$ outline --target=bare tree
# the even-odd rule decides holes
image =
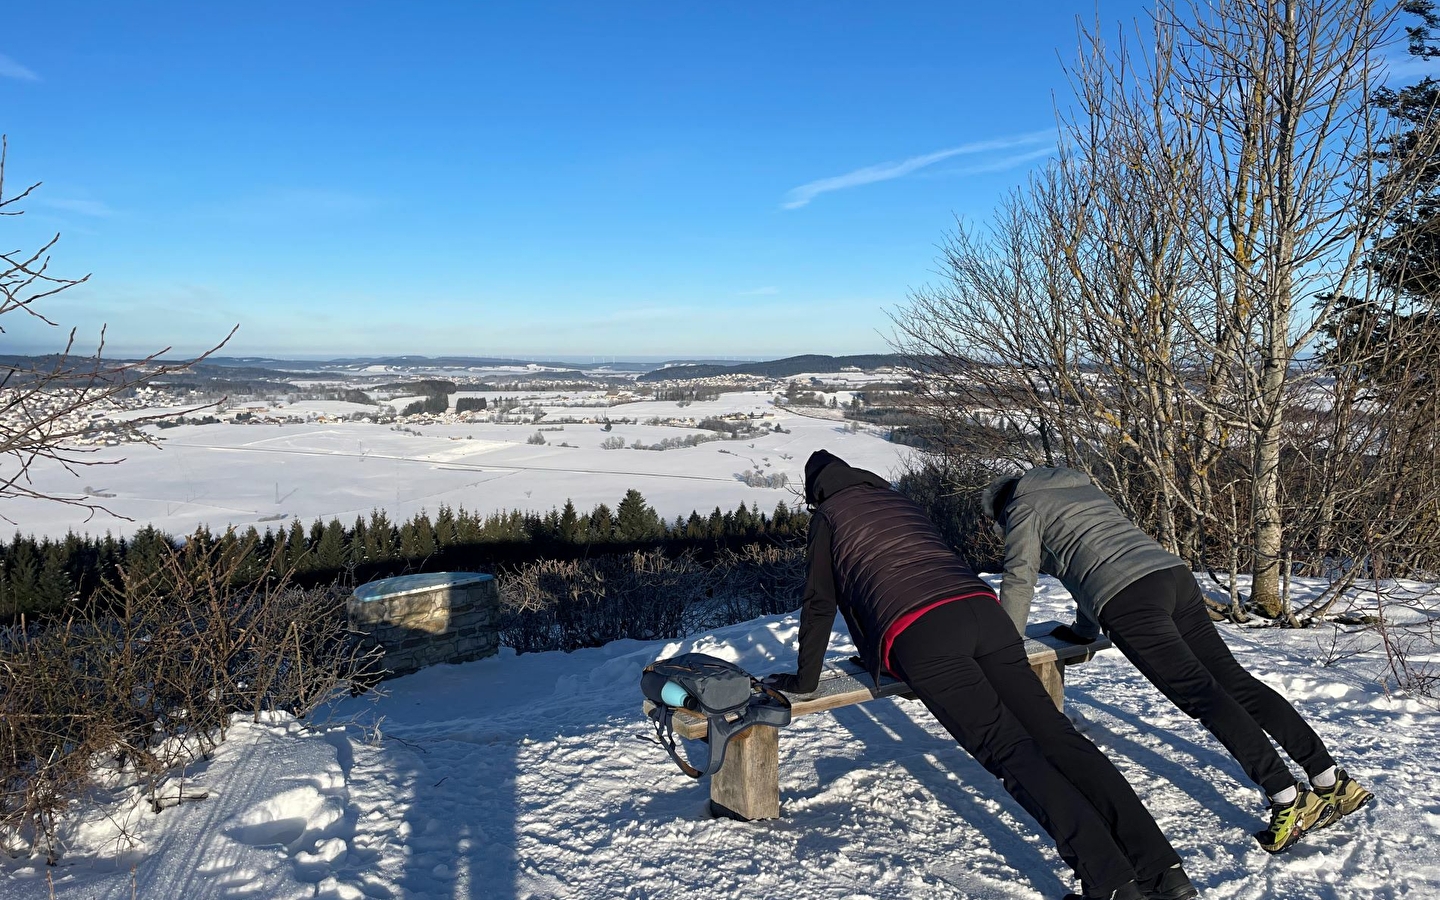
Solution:
[[[30,473],[37,464],[52,463],[74,472],[80,467],[115,463],[94,457],[94,447],[77,446],[73,441],[93,432],[95,427],[84,413],[153,380],[188,368],[219,350],[235,332],[237,325],[226,338],[201,355],[178,362],[165,362],[168,346],[136,361],[105,360],[104,328],[93,355],[75,355],[76,329],[70,328],[59,352],[47,357],[9,357],[0,367],[0,495],[0,499],[29,498],[57,501],[85,509],[91,515],[105,507],[90,498],[62,496],[34,488]],[[8,333],[3,324],[24,316],[53,328],[61,327],[44,312],[45,301],[89,280],[89,275],[74,280],[51,273],[51,252],[60,240],[58,234],[34,251],[0,249],[0,318],[0,334]],[[7,196],[4,181],[8,141],[0,135],[0,216],[12,217],[24,214],[19,204],[41,186],[38,182]],[[144,439],[140,426],[163,417],[149,416],[132,419],[130,425]]]
[[[1005,203],[988,231],[962,227],[943,245],[942,283],[916,291],[896,317],[897,348],[913,357],[923,386],[921,405],[946,424],[947,446],[995,459],[1071,465],[1094,473],[1162,543],[1200,564],[1218,552],[1232,571],[1247,563],[1253,574],[1252,602],[1270,617],[1291,618],[1283,591],[1287,520],[1312,499],[1285,495],[1299,481],[1292,470],[1317,458],[1298,451],[1346,444],[1329,414],[1330,445],[1297,445],[1315,423],[1314,390],[1324,372],[1309,362],[1317,338],[1337,316],[1337,298],[1374,291],[1362,263],[1388,209],[1405,193],[1404,179],[1378,179],[1376,154],[1384,126],[1368,99],[1379,82],[1379,50],[1392,34],[1394,8],[1369,0],[1213,0],[1207,3],[1162,2],[1142,53],[1122,39],[1109,48],[1094,30],[1082,31],[1082,53],[1071,71],[1076,105],[1061,115],[1057,160]],[[1334,464],[1322,480],[1333,486],[1343,474]]]

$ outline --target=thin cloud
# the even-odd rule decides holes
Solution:
[[[1391,85],[1401,82],[1417,81],[1425,77],[1440,77],[1440,69],[1435,60],[1423,58],[1406,53],[1384,60],[1384,84]]]
[[[935,173],[938,176],[971,175],[1003,171],[1014,168],[1025,163],[1050,156],[1056,151],[1056,145],[1052,144],[1041,148],[1023,153],[1015,154],[991,161],[947,170]]]
[[[767,296],[776,295],[780,292],[777,286],[764,286],[748,290],[738,292],[736,296]]]
[[[796,209],[807,205],[820,194],[903,177],[916,171],[953,157],[1007,149],[1044,142],[1054,142],[1054,130],[1046,130],[965,144],[951,148],[909,158],[899,162],[888,162],[861,168],[842,175],[816,180],[790,190],[782,204],[783,209]]]
[[[39,81],[40,77],[36,73],[12,58],[4,54],[0,54],[0,76],[25,81]]]

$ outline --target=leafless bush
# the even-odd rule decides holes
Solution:
[[[568,561],[546,560],[501,572],[502,614],[500,640],[520,653],[593,647],[622,638],[645,640],[665,639],[795,608],[804,582],[803,550],[750,545],[739,552],[726,551],[706,567],[688,553],[672,558],[657,550]]]
[[[784,472],[768,473],[747,469],[740,473],[736,473],[735,478],[750,487],[773,489],[784,489],[789,483],[788,477]]]
[[[792,610],[799,605],[805,582],[805,551],[801,549],[752,544],[737,551],[724,551],[716,560],[710,571],[710,587],[705,601],[687,611],[687,632],[693,633]]]
[[[1379,638],[1383,647],[1388,671],[1384,680],[1386,689],[1402,692],[1430,700],[1440,699],[1440,668],[1434,661],[1440,642],[1437,626],[1440,622],[1440,589],[1433,587],[1418,594],[1389,583],[1374,585],[1375,612],[1370,627]]]
[[[284,711],[300,716],[374,671],[378,660],[347,632],[343,594],[331,589],[301,590],[283,578],[258,587],[238,587],[237,571],[248,563],[253,547],[192,546],[169,551],[156,573],[141,577],[123,573],[119,584],[107,585],[87,610],[20,623],[0,633],[0,840],[25,843],[54,862],[62,849],[56,843],[56,821],[68,802],[89,784],[98,767],[112,766],[139,782],[157,813],[161,807],[158,786],[176,769],[205,754],[223,740],[232,715]]]
[[[500,640],[520,652],[560,649],[565,651],[594,646],[625,637],[649,640],[680,636],[682,612],[698,592],[703,591],[704,570],[688,555],[668,559],[661,551],[639,552],[570,561],[545,560],[501,574],[504,603]]]

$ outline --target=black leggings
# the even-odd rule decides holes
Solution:
[[[1199,720],[1229,751],[1252,780],[1271,796],[1297,783],[1271,743],[1272,736],[1311,778],[1335,764],[1318,736],[1287,700],[1242,668],[1225,645],[1207,611],[1198,585],[1188,568],[1179,566],[1146,575],[1128,586],[1102,607],[1099,620],[1110,638],[1146,678],[1187,715]]]
[[[1090,889],[1107,893],[1138,877],[1151,879],[1180,860],[1128,783],[1108,759],[1059,712],[1031,667],[1011,620],[992,599],[982,598],[949,602],[923,615],[896,637],[890,652],[890,669],[905,680],[941,724],[982,765],[1001,780],[1005,788],[1056,842],[1060,855]]]

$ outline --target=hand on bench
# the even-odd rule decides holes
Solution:
[[[805,689],[800,685],[798,673],[773,673],[761,679],[763,684],[776,690],[789,694],[805,694],[812,693],[818,689],[818,681],[814,684]]]

